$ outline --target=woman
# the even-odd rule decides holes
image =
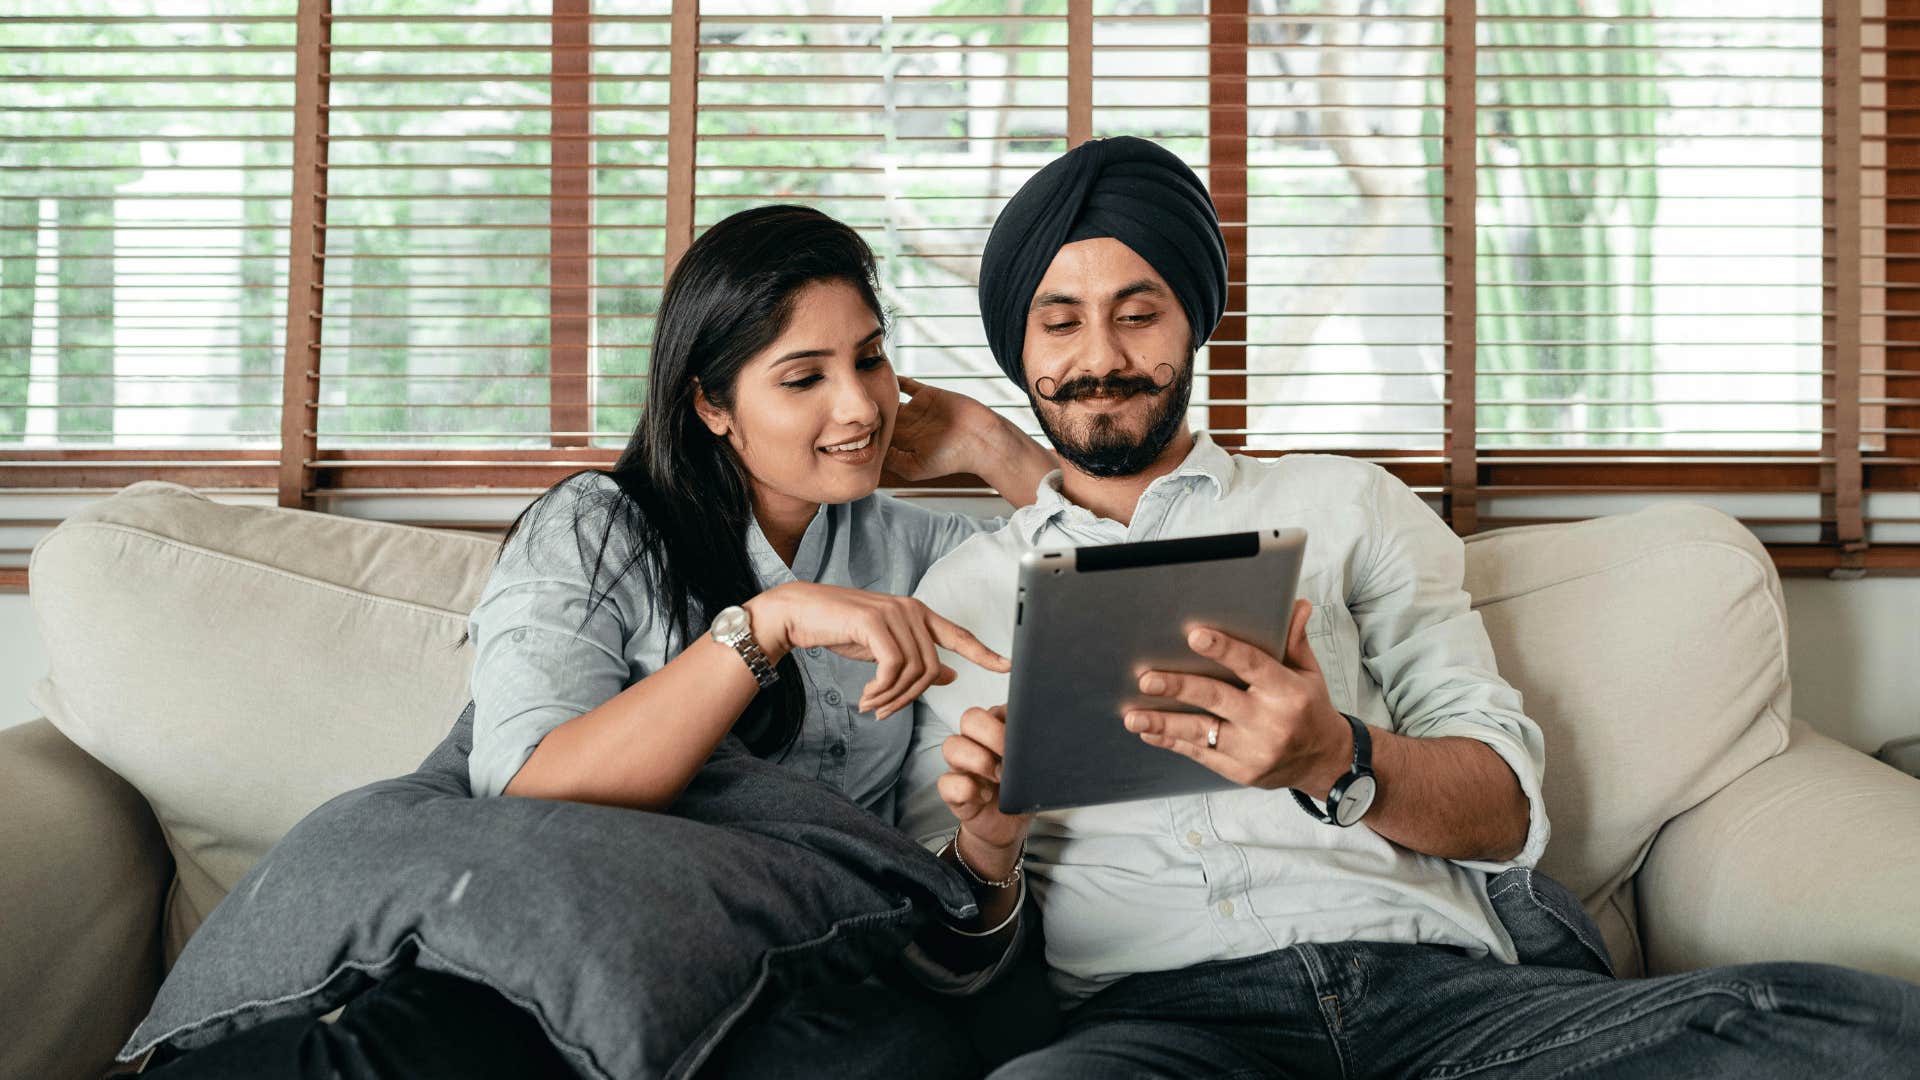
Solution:
[[[670,277],[656,324],[647,409],[612,470],[584,470],[558,483],[512,522],[470,623],[475,711],[470,769],[473,794],[538,797],[658,810],[668,808],[724,738],[737,734],[754,753],[825,781],[890,822],[893,786],[912,734],[908,705],[930,685],[952,680],[935,647],[1003,672],[1008,661],[908,596],[927,567],[986,523],[875,494],[884,463],[906,479],[974,471],[1018,505],[1028,503],[1053,457],[981,404],[895,377],[887,357],[871,252],[851,229],[810,208],[771,205],[735,214],[697,239]],[[452,976],[409,968],[353,1000],[335,1026],[300,1019],[264,1024],[162,1065],[157,1076],[571,1076],[530,1016],[485,987]],[[905,1028],[928,1018],[929,1007],[870,987],[848,988]],[[715,1066],[741,1075],[766,1069],[781,1040],[744,1040],[753,1046]]]

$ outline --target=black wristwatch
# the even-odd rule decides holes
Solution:
[[[1377,795],[1377,783],[1371,767],[1371,739],[1366,725],[1354,717],[1343,713],[1353,732],[1353,757],[1350,770],[1335,782],[1329,793],[1326,810],[1322,811],[1309,796],[1296,789],[1290,789],[1296,801],[1305,812],[1320,822],[1344,827],[1354,825],[1368,812]]]

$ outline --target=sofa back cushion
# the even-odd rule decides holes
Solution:
[[[393,525],[305,511],[216,503],[179,484],[145,480],[75,514],[37,545],[31,564],[31,594],[51,667],[31,697],[68,737],[134,784],[154,807],[179,867],[163,942],[169,965],[195,927],[264,852],[310,810],[340,792],[412,769],[445,735],[467,700],[471,649],[455,646],[492,565],[496,542],[477,535]],[[1591,521],[1503,530],[1468,539],[1466,580],[1508,678],[1545,734],[1551,842],[1542,869],[1571,888],[1604,930],[1621,974],[1639,971],[1630,879],[1662,824],[1785,747],[1789,708],[1784,602],[1767,552],[1737,521],[1706,507],[1673,505]]]
[[[445,736],[467,700],[471,648],[456,645],[491,566],[496,542],[475,534],[429,530],[300,510],[218,503],[176,483],[143,480],[72,515],[35,547],[30,564],[32,602],[50,666],[29,697],[67,737],[133,784],[152,805],[176,861],[177,877],[168,899],[163,945],[168,965],[203,918],[261,855],[307,812],[342,791],[410,770]]]
[[[1620,951],[1633,943],[1630,883],[1660,826],[1786,747],[1790,710],[1785,609],[1778,577],[1762,544],[1733,518],[1695,504],[1666,506],[1570,524],[1521,527],[1468,538],[1466,585],[1493,641],[1501,674],[1522,693],[1526,713],[1542,727],[1546,748],[1545,794],[1552,831],[1542,870],[1570,887],[1606,932],[1621,974],[1636,974],[1639,960]]]

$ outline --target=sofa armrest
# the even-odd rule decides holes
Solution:
[[[1795,722],[1787,750],[1744,774],[1698,806],[1668,822],[1659,833],[1636,880],[1641,928],[1650,975],[1766,959],[1828,962],[1920,981],[1920,808],[1920,782]]]
[[[159,828],[143,798],[121,778],[67,740],[46,719],[0,730],[0,958],[0,1077],[97,1078],[148,1009],[161,977],[159,933],[162,898],[171,875],[171,861]]]

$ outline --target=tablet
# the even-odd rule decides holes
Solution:
[[[1149,669],[1210,675],[1244,687],[1230,671],[1192,651],[1185,638],[1192,627],[1210,626],[1281,656],[1304,552],[1304,529],[1272,529],[1168,540],[1028,551],[1021,559],[999,809],[1019,813],[1146,799],[1235,787],[1234,783],[1180,754],[1148,745],[1122,725],[1123,712],[1134,707],[1190,712],[1202,710],[1139,692],[1138,677]]]

